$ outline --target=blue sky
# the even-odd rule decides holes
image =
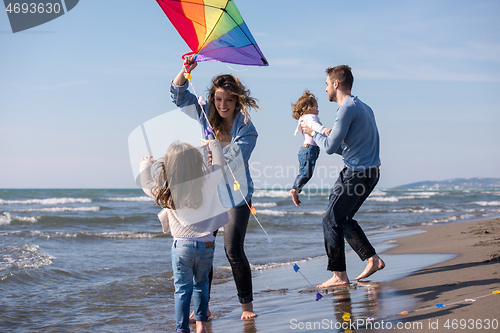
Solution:
[[[500,177],[500,108],[498,99],[500,88],[500,1],[281,1],[241,0],[235,2],[271,66],[267,67],[249,67],[202,62],[194,72],[193,82],[199,94],[204,93],[213,75],[230,72],[240,77],[260,103],[262,109],[251,116],[260,135],[251,160],[251,172],[258,187],[285,187],[293,182],[298,165],[297,152],[302,142],[301,138],[292,136],[297,122],[292,118],[290,105],[308,88],[319,98],[320,119],[328,128],[333,125],[337,104],[328,102],[325,91],[325,68],[341,64],[351,65],[355,78],[353,94],[371,106],[375,113],[381,137],[382,176],[379,189],[424,180],[441,180],[459,177]],[[0,188],[126,188],[135,187],[128,149],[128,136],[140,124],[173,109],[168,92],[169,83],[182,66],[181,55],[190,51],[155,1],[107,0],[82,0],[71,12],[43,25],[13,35],[5,12],[0,13]],[[340,156],[322,153],[318,161],[318,170],[310,185],[331,187],[342,164]]]

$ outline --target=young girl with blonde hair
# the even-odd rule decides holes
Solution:
[[[156,162],[155,181],[152,176],[151,169],[154,164],[151,156],[143,158],[140,167],[141,185],[145,193],[154,199],[156,203],[164,209],[158,214],[164,232],[170,232],[173,237],[172,252],[172,262],[175,290],[174,294],[175,302],[176,332],[189,332],[189,312],[191,299],[193,295],[194,317],[198,333],[206,332],[204,323],[208,320],[209,274],[213,261],[215,235],[212,233],[229,221],[226,211],[222,206],[216,193],[216,189],[223,176],[223,169],[225,163],[220,144],[215,140],[203,140],[202,148],[208,145],[212,152],[213,162],[209,173],[202,156],[198,149],[187,143],[176,142],[170,146],[162,161]]]

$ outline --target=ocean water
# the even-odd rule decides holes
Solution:
[[[16,190],[2,189],[0,193],[0,332],[29,332],[41,330],[48,332],[86,331],[90,332],[171,331],[174,321],[172,269],[170,256],[171,236],[161,232],[161,227],[156,215],[160,209],[139,189],[120,189],[100,190],[84,189]],[[246,252],[255,272],[323,256],[324,251],[321,222],[328,199],[329,191],[301,194],[302,205],[295,208],[286,191],[257,190],[253,198],[258,220],[265,230],[251,217],[246,238]],[[355,216],[374,245],[383,243],[394,237],[394,231],[416,226],[455,222],[500,214],[500,190],[424,190],[376,189]],[[223,251],[222,230],[217,238],[214,263],[216,284],[230,280],[231,273]]]

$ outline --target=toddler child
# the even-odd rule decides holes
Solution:
[[[306,90],[303,94],[292,107],[293,111],[292,116],[299,121],[295,131],[295,135],[303,133],[304,143],[300,149],[298,154],[299,164],[299,174],[296,178],[290,193],[294,203],[297,207],[301,203],[298,196],[302,189],[312,176],[320,150],[318,146],[314,141],[312,137],[302,132],[301,124],[303,121],[314,131],[322,134],[329,135],[332,130],[322,126],[317,113],[319,113],[317,99],[310,91]]]

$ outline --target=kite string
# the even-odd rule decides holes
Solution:
[[[237,72],[241,72],[246,71],[249,69],[247,68],[246,68],[239,70],[233,68],[226,64],[226,68],[227,67],[233,71]]]
[[[213,133],[213,128],[211,125],[207,115],[206,114],[204,110],[202,102],[196,92],[194,85],[190,81],[193,92],[197,100],[204,117],[206,120],[208,126],[212,131]],[[206,135],[207,137],[209,136],[207,135]],[[215,138],[215,135],[214,136]]]
[[[255,209],[249,203],[245,197],[240,187],[238,189],[246,204],[250,210],[256,221],[260,227],[266,235],[269,243],[272,243],[278,252],[284,257],[286,262],[292,262],[289,259],[273,241],[257,217]],[[308,283],[308,284],[316,289],[314,285],[298,270],[297,271]],[[235,179],[236,181],[236,178],[233,172],[229,166],[229,163],[226,162],[229,170],[234,180]]]

